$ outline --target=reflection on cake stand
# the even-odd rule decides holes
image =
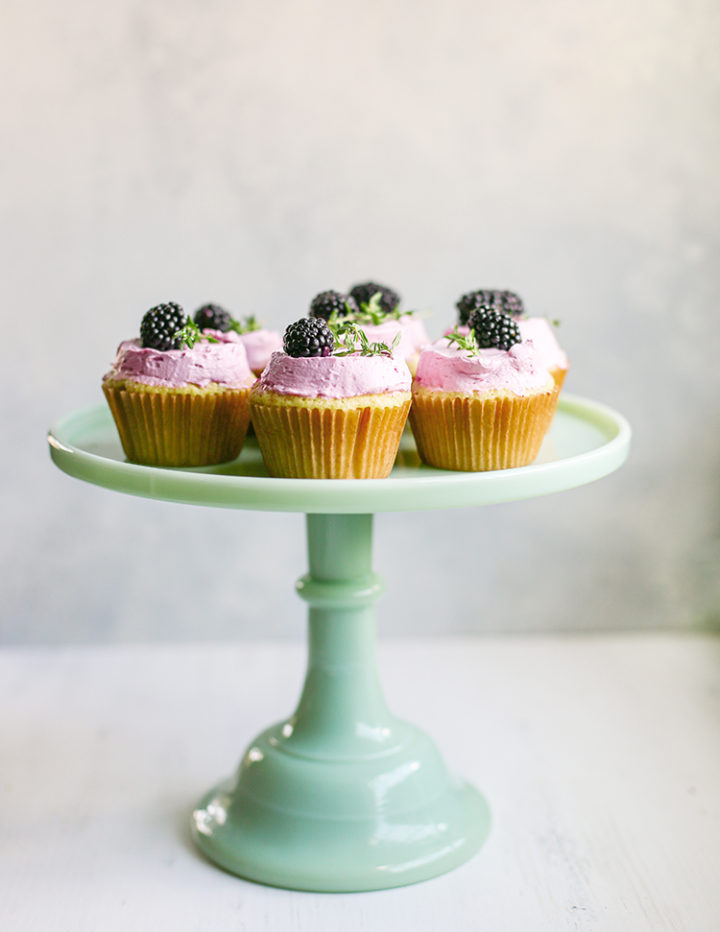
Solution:
[[[452,473],[423,466],[418,461],[411,436],[405,435],[393,474],[385,480],[292,480],[268,478],[252,439],[234,463],[199,469],[162,469],[125,463],[109,412],[103,405],[84,409],[60,421],[48,435],[53,461],[69,475],[115,490],[162,500],[227,507],[306,513],[309,572],[297,582],[297,592],[309,605],[309,647],[306,679],[297,709],[291,716],[262,732],[248,747],[235,774],[206,794],[193,813],[193,834],[198,847],[219,866],[248,879],[283,887],[315,891],[360,891],[393,887],[428,879],[461,864],[476,852],[487,836],[491,820],[486,802],[475,788],[451,774],[433,741],[422,730],[393,716],[385,703],[375,665],[375,604],[384,586],[371,567],[373,513],[458,507],[496,503],[554,492],[596,480],[619,467],[627,455],[631,431],[624,419],[609,408],[565,395],[539,458],[533,466],[488,473]]]

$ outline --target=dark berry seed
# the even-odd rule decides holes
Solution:
[[[165,303],[154,307],[148,310],[143,317],[140,329],[140,334],[143,347],[157,349],[163,351],[180,348],[180,341],[173,338],[173,335],[185,325],[186,317],[182,308],[177,303]]]
[[[358,309],[354,298],[332,290],[319,293],[310,304],[309,316],[313,318],[318,318],[328,320],[333,312],[337,312],[338,317],[346,316],[349,313],[356,313]]]
[[[396,309],[400,302],[400,297],[396,291],[386,286],[370,281],[357,284],[350,290],[351,297],[356,301],[358,305],[368,304],[373,295],[380,292],[380,306],[384,313],[390,313]]]
[[[516,322],[508,315],[500,312],[489,306],[481,305],[473,310],[470,314],[468,325],[475,335],[479,348],[496,348],[504,350],[508,350],[517,343],[521,342],[520,330]]]
[[[206,304],[196,310],[193,320],[200,330],[212,329],[223,332],[227,332],[231,329],[232,319],[230,313],[218,305],[212,304]]]
[[[288,325],[284,335],[284,349],[287,355],[294,357],[320,357],[332,355],[334,348],[334,340],[333,335],[323,318],[304,318]]]

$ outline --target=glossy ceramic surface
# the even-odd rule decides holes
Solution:
[[[406,431],[391,477],[380,480],[306,480],[268,478],[255,440],[250,438],[235,462],[197,469],[163,469],[126,463],[110,412],[105,403],[83,409],[60,420],[49,432],[50,452],[57,466],[74,477],[118,491],[163,500],[223,507],[311,513],[363,513],[450,508],[496,503],[551,493],[594,481],[620,467],[629,449],[630,430],[625,419],[610,408],[584,399],[562,394],[553,426],[535,463],[526,467],[481,473],[450,472],[425,466],[419,461],[412,436]]]
[[[51,429],[49,440],[53,461],[70,475],[118,491],[172,501],[226,507],[307,512],[309,571],[297,584],[298,594],[309,604],[309,657],[304,689],[294,715],[262,732],[246,749],[236,773],[203,796],[192,816],[193,834],[198,847],[218,865],[245,878],[281,887],[328,892],[376,890],[425,880],[459,865],[479,849],[490,830],[489,808],[478,791],[449,772],[436,746],[421,730],[394,717],[386,705],[375,669],[375,605],[383,583],[371,570],[372,512],[481,505],[545,494],[592,481],[617,469],[628,454],[630,429],[622,417],[606,407],[577,398],[563,397],[551,432],[535,465],[488,473],[451,473],[420,465],[411,435],[406,434],[391,478],[380,480],[281,480],[267,477],[255,443],[249,442],[236,462],[206,469],[162,469],[125,463],[109,411],[101,404],[70,415]]]
[[[382,589],[381,581],[371,570],[371,515],[309,515],[308,524],[309,573],[298,582],[298,593],[309,605],[309,659],[305,685],[295,714],[260,734],[246,751],[235,776],[206,794],[193,815],[194,836],[203,853],[228,870],[259,882],[300,889],[331,892],[374,890],[417,882],[447,871],[468,859],[481,845],[489,830],[489,811],[483,798],[474,788],[450,775],[436,745],[419,729],[394,717],[386,705],[376,672],[374,604]]]

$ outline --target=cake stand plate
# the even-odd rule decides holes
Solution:
[[[48,434],[52,459],[62,470],[77,478],[118,491],[163,500],[212,506],[307,513],[309,572],[297,582],[298,593],[309,605],[309,655],[305,683],[297,709],[291,716],[261,733],[248,747],[235,774],[206,793],[192,815],[193,836],[200,850],[225,870],[262,883],[309,891],[348,892],[394,887],[435,877],[470,858],[486,839],[491,821],[487,804],[477,789],[450,774],[435,744],[422,730],[393,716],[385,703],[376,670],[374,604],[382,590],[382,580],[371,571],[372,523],[374,512],[435,509],[488,504],[547,494],[591,482],[619,468],[628,453],[631,429],[619,414],[597,403],[564,395],[538,460],[529,467],[482,473],[454,473],[421,465],[410,434],[405,434],[392,476],[383,480],[297,480],[268,478],[255,442],[249,440],[236,462],[200,469],[160,469],[125,462],[112,418],[105,404],[83,409],[59,421]]]

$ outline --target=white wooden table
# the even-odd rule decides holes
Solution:
[[[374,932],[380,930],[482,930],[486,932],[720,930],[720,638],[660,634],[381,642],[379,663],[393,711],[423,726],[437,740],[451,765],[484,789],[494,814],[491,838],[479,855],[456,871],[421,885],[368,894],[318,895],[260,887],[221,872],[195,854],[187,828],[193,802],[220,776],[233,770],[250,738],[294,707],[303,674],[304,646],[284,643],[4,650],[0,655],[0,929],[4,932],[278,931],[283,932]]]

